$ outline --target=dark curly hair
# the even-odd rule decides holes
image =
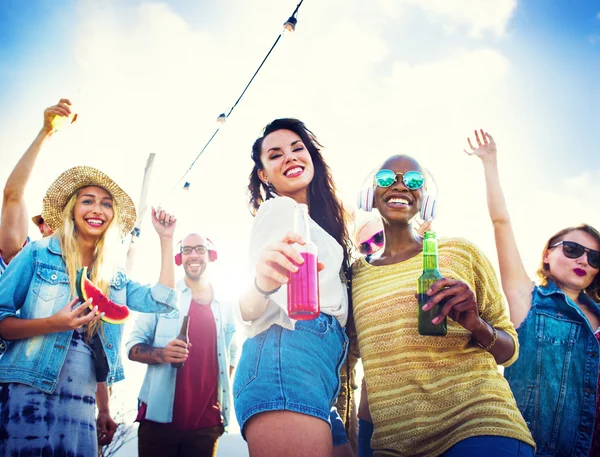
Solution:
[[[549,266],[549,264],[544,262],[543,257],[550,247],[562,240],[568,233],[575,231],[580,231],[590,234],[600,245],[600,232],[593,227],[587,224],[583,224],[573,227],[568,227],[561,230],[555,234],[549,239],[544,247],[540,266],[537,271],[537,274],[541,281],[541,285],[546,286],[549,279],[553,279]],[[598,303],[600,302],[600,273],[597,273],[592,282],[584,291],[588,296]]]
[[[314,176],[308,187],[308,205],[311,218],[317,223],[343,247],[344,255],[343,267],[346,274],[350,266],[349,246],[350,242],[346,224],[348,217],[341,201],[337,196],[336,188],[329,167],[325,162],[320,150],[322,146],[314,135],[301,120],[290,118],[275,119],[265,127],[262,134],[253,144],[251,156],[254,166],[249,176],[249,182],[248,189],[250,210],[254,216],[262,203],[272,197],[266,184],[261,181],[258,175],[258,171],[264,168],[261,158],[262,144],[265,137],[276,130],[288,130],[294,132],[300,137],[310,154],[314,169]]]

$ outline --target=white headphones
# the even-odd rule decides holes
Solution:
[[[365,181],[373,183],[369,186],[364,186],[359,192],[357,198],[357,205],[359,209],[369,212],[373,210],[374,188],[374,176],[375,172],[371,172]],[[420,218],[424,221],[434,220],[436,216],[436,194],[425,191],[420,210]],[[431,179],[437,192],[437,186],[433,177],[430,173],[426,172],[426,179]]]

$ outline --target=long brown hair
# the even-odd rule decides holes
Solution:
[[[568,227],[561,230],[552,236],[545,245],[543,251],[541,264],[537,271],[537,274],[541,281],[541,286],[547,286],[549,278],[553,280],[548,263],[544,262],[544,256],[551,246],[562,240],[564,236],[573,231],[581,231],[590,234],[600,245],[600,232],[593,227],[587,224],[582,224],[575,227]],[[590,285],[584,289],[584,293],[598,303],[600,302],[600,273],[597,273]]]
[[[278,130],[290,130],[299,136],[309,152],[314,166],[314,176],[308,187],[308,201],[311,218],[317,223],[342,246],[344,254],[344,272],[348,271],[350,265],[349,248],[350,243],[346,225],[348,216],[338,196],[331,172],[321,153],[322,146],[313,133],[300,120],[291,118],[275,119],[265,127],[262,135],[253,143],[251,158],[255,164],[249,176],[249,182],[248,189],[250,210],[254,216],[262,203],[272,197],[269,187],[261,181],[258,175],[258,171],[264,168],[260,157],[264,138],[271,133]]]

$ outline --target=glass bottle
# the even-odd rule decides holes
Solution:
[[[189,342],[188,332],[189,328],[189,319],[190,319],[188,315],[183,317],[183,321],[180,332],[176,338],[186,343],[186,346]],[[184,367],[184,362],[172,362],[171,365],[173,368],[180,369]]]
[[[295,264],[298,268],[297,272],[289,272],[289,281],[287,285],[287,304],[289,317],[298,320],[309,320],[317,318],[320,313],[319,288],[317,264],[317,247],[315,243],[310,240],[310,232],[308,206],[305,204],[298,204],[294,210],[294,226],[293,231],[301,236],[306,243],[303,245],[295,244],[294,246],[300,253],[304,260],[303,264]]]
[[[447,317],[443,321],[436,325],[432,323],[432,320],[439,315],[444,304],[444,300],[436,305],[428,311],[423,311],[422,308],[430,297],[426,293],[435,282],[443,278],[438,269],[438,245],[435,232],[429,231],[424,233],[423,248],[423,274],[419,277],[417,286],[418,298],[418,331],[420,335],[431,336],[445,336],[447,333]]]

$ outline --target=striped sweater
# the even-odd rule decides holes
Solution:
[[[416,291],[417,281],[422,272],[422,253],[410,259],[392,265],[372,266],[362,258],[356,261],[353,268],[353,301],[355,322],[366,379],[369,404],[375,428],[371,445],[380,455],[403,456],[437,456],[460,441],[473,436],[490,435],[510,437],[534,445],[531,435],[516,405],[514,398],[493,357],[474,342],[469,331],[448,318],[448,333],[446,337],[419,336],[417,329],[417,310]],[[464,281],[474,292],[481,317],[513,338],[516,348],[514,356],[503,365],[508,366],[516,360],[518,353],[518,338],[512,324],[491,263],[475,245],[463,239],[454,238],[439,240],[439,270],[443,276]]]

